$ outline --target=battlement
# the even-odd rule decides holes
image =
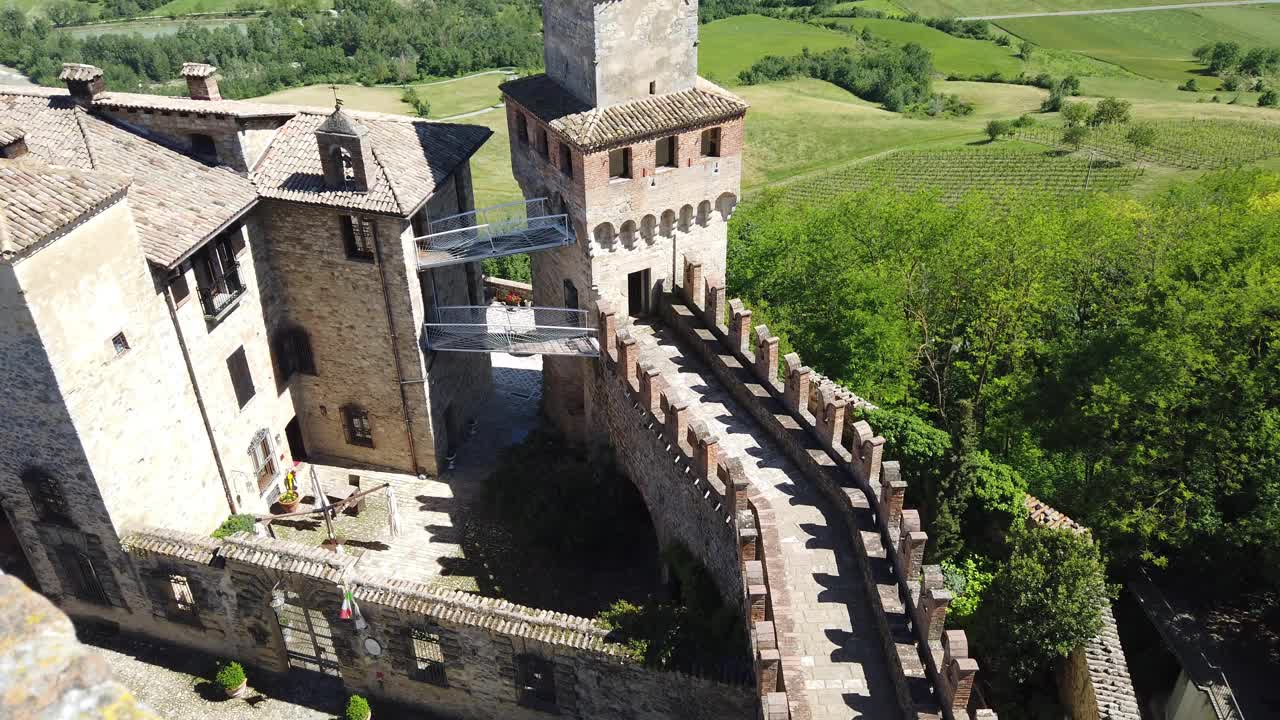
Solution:
[[[897,462],[883,460],[884,440],[864,421],[846,422],[848,409],[866,402],[823,378],[815,382],[814,372],[794,352],[783,359],[784,375],[779,378],[778,339],[763,325],[752,327],[751,312],[738,300],[726,302],[723,282],[719,277],[704,278],[699,262],[685,259],[682,287],[665,297],[661,308],[669,324],[697,353],[737,401],[844,516],[860,560],[868,593],[903,712],[909,717],[942,716],[949,720],[974,714],[973,689],[977,668],[961,630],[943,630],[951,594],[944,589],[941,568],[922,563],[928,539],[916,510],[905,507],[906,483]]]

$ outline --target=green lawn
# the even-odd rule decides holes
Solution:
[[[927,16],[980,16],[1008,14],[1063,11],[1173,4],[1194,0],[896,0],[897,4],[908,10]]]
[[[1280,40],[1280,6],[1223,7],[1108,15],[1036,18],[1000,21],[1000,27],[1041,46],[1072,51],[1118,65],[1145,77],[1180,82],[1193,77],[1206,81],[1192,57],[1192,51],[1198,46],[1215,41],[1235,41],[1246,47],[1276,45]]]
[[[748,15],[727,18],[700,26],[699,69],[702,75],[722,85],[736,85],[739,72],[749,67],[756,61],[768,55],[796,55],[806,48],[816,52],[841,47],[856,47],[857,39],[843,33],[798,22],[779,20],[756,15]]]
[[[985,75],[995,72],[1011,77],[1017,76],[1022,70],[1023,62],[1014,56],[1014,50],[987,41],[959,38],[922,24],[885,19],[843,18],[830,18],[832,22],[861,31],[867,27],[874,36],[899,44],[915,42],[930,50],[933,54],[935,68],[943,74],[974,75]]]
[[[483,109],[498,104],[500,93],[497,86],[507,77],[501,73],[470,76],[454,80],[415,85],[419,92],[431,102],[431,118],[435,119]],[[338,93],[347,105],[354,108],[388,113],[413,114],[412,108],[400,100],[402,90],[398,87],[368,87],[356,85],[338,85]],[[332,105],[333,93],[329,85],[312,85],[280,91],[258,98],[269,103],[321,106]]]

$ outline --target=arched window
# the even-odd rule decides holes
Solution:
[[[373,448],[374,444],[371,430],[370,417],[368,411],[358,405],[350,404],[341,407],[341,415],[348,444]]]
[[[604,248],[609,248],[613,245],[614,235],[614,229],[611,223],[606,222],[599,225],[595,228],[594,233],[595,240],[598,245]]]
[[[621,227],[619,232],[620,240],[624,247],[629,248],[634,247],[636,239],[636,223],[631,220],[627,220]]]
[[[717,198],[716,205],[716,209],[721,215],[721,219],[725,221],[729,220],[737,204],[737,197],[732,193],[727,192],[722,194]]]
[[[678,227],[681,232],[689,232],[692,226],[694,217],[694,209],[692,205],[686,204],[681,208],[679,218],[679,223]]]
[[[83,601],[109,607],[110,603],[105,593],[97,572],[88,554],[82,550],[68,545],[60,545],[53,552],[63,572],[64,591]]]
[[[654,242],[657,230],[658,220],[654,215],[650,214],[643,217],[641,223],[641,236],[649,243]]]
[[[32,468],[22,472],[21,481],[30,497],[36,515],[41,521],[65,525],[72,525],[68,506],[61,487],[55,478],[46,471],[36,468]]]
[[[276,332],[274,344],[277,360],[281,375],[280,380],[285,382],[296,373],[312,375],[317,375],[308,333],[300,327],[289,327],[280,329]]]
[[[706,227],[709,225],[712,209],[710,201],[704,200],[698,206],[696,217],[696,221],[699,226]]]
[[[342,172],[342,177],[345,182],[351,182],[355,180],[356,174],[353,157],[350,151],[344,148],[334,146],[332,152],[336,157]]]

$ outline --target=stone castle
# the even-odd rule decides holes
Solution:
[[[926,539],[896,463],[882,457],[884,439],[848,413],[865,402],[778,351],[778,340],[724,289],[727,225],[739,197],[746,103],[697,75],[697,3],[686,0],[545,0],[545,73],[503,84],[513,168],[525,202],[475,209],[468,163],[490,134],[489,129],[391,115],[224,100],[211,65],[187,63],[188,98],[105,91],[103,71],[83,64],[63,67],[66,89],[0,90],[0,368],[8,378],[0,416],[0,500],[6,529],[39,588],[73,616],[235,659],[267,673],[320,672],[364,694],[461,718],[986,718],[964,632],[945,628],[948,602],[939,568],[923,564]],[[248,532],[214,540],[209,533],[232,512],[268,519],[290,469],[320,467],[316,489],[344,503],[362,479],[405,490],[450,472],[450,461],[489,394],[494,352],[542,356],[544,413],[573,439],[611,446],[648,508],[660,545],[681,542],[707,567],[727,604],[740,609],[751,650],[750,675],[669,673],[636,663],[592,621],[448,589],[429,574]],[[532,256],[532,308],[487,304],[482,260],[526,251]],[[361,605],[359,623],[337,617],[344,590]]]

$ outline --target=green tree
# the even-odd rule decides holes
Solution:
[[[1083,125],[1075,124],[1065,128],[1062,134],[1062,142],[1071,146],[1073,150],[1078,151],[1087,140],[1089,135],[1089,131],[1087,127]]]
[[[1086,537],[1067,530],[1032,526],[1017,530],[1011,537],[1012,547],[1009,559],[1000,565],[984,595],[975,617],[976,631],[972,636],[982,659],[995,669],[1001,683],[1017,687],[1050,668],[1052,662],[1067,655],[1080,644],[1097,634],[1101,627],[1100,610],[1108,599],[1103,565],[1097,547]]]
[[[1157,135],[1157,131],[1153,126],[1146,124],[1135,124],[1130,127],[1126,133],[1125,140],[1134,149],[1134,158],[1137,159],[1140,153],[1154,145]]]
[[[1030,62],[1034,54],[1036,46],[1029,41],[1024,40],[1019,44],[1018,57],[1025,62]]]
[[[1061,108],[1061,115],[1066,126],[1071,127],[1085,124],[1091,116],[1092,109],[1087,103],[1081,102],[1065,102]]]
[[[1127,123],[1130,118],[1131,103],[1125,100],[1121,100],[1113,97],[1109,97],[1099,101],[1088,118],[1088,125],[1095,127],[1106,125]]]
[[[1209,69],[1213,74],[1218,75],[1235,69],[1239,64],[1241,57],[1240,46],[1234,42],[1219,42],[1214,44],[1209,57]]]
[[[1001,120],[991,120],[986,124],[985,131],[989,138],[993,142],[1003,136],[1011,135],[1013,131],[1013,127],[1009,121]]]

